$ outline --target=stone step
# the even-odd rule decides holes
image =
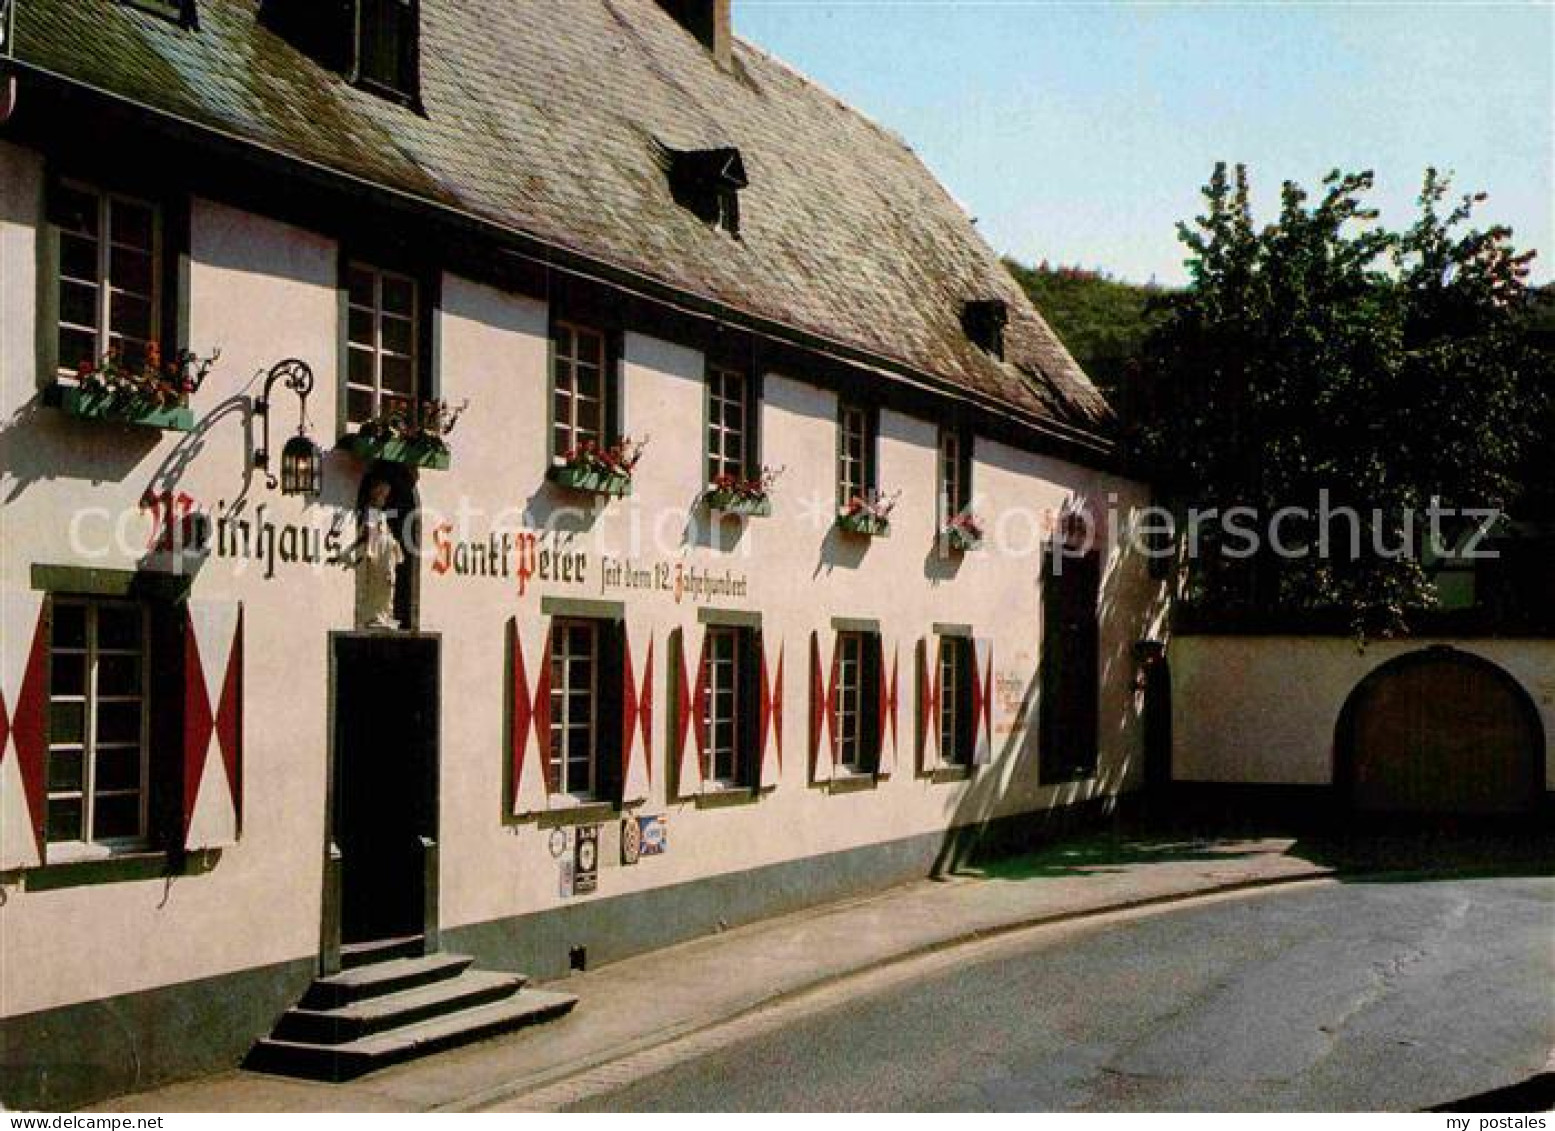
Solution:
[[[509,998],[523,988],[526,979],[519,975],[467,970],[454,978],[441,980],[382,996],[373,997],[326,1010],[295,1007],[282,1016],[273,1034],[277,1039],[318,1044],[341,1044],[390,1029],[408,1026],[431,1018]]]
[[[345,944],[341,945],[341,963],[346,970],[397,958],[418,957],[424,954],[424,936],[418,934],[392,938]]]
[[[456,978],[470,966],[473,959],[467,956],[440,953],[421,957],[393,959],[360,967],[314,980],[301,1003],[302,1007],[314,1010],[326,1010],[444,980]]]
[[[336,1082],[352,1079],[376,1069],[566,1015],[578,1001],[574,995],[525,988],[506,999],[338,1044],[326,1044],[268,1038],[256,1044],[244,1066],[250,1069]]]

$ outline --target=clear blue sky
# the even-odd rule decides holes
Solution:
[[[1539,249],[1534,278],[1549,281],[1555,264],[1555,11],[1549,4],[1243,4],[1003,3],[944,0],[734,0],[736,31],[795,66],[906,139],[975,217],[990,244],[1017,257],[1103,268],[1127,279],[1183,279],[1173,222],[1198,212],[1198,191],[1217,159],[1249,164],[1259,215],[1267,216],[1286,177],[1314,188],[1329,168],[1374,169],[1378,180],[1373,199],[1391,224],[1406,223],[1426,165],[1455,170],[1459,187],[1489,192],[1482,218],[1512,224],[1518,246]]]

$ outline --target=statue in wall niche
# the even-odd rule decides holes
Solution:
[[[356,581],[355,597],[356,611],[355,624],[357,629],[397,629],[401,626],[394,616],[396,574],[406,555],[391,525],[388,507],[391,484],[378,478],[369,485],[358,536],[352,555]]]

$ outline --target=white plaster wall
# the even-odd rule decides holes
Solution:
[[[32,228],[37,218],[37,162],[13,149],[0,150],[0,366],[0,578],[7,587],[29,588],[32,563],[133,569],[142,563],[151,520],[136,504],[148,488],[183,490],[207,505],[238,503],[253,521],[264,511],[279,521],[298,521],[306,508],[245,475],[249,436],[246,401],[255,373],[287,354],[306,358],[331,382],[336,348],[335,247],[329,240],[203,200],[192,203],[191,345],[203,353],[219,346],[223,357],[194,401],[201,424],[189,435],[120,429],[68,418],[38,403],[32,304],[36,283]],[[350,582],[340,571],[314,573],[294,564],[267,581],[262,568],[210,561],[195,576],[193,599],[238,599],[246,608],[245,806],[242,838],[206,875],[35,891],[9,887],[0,908],[0,1012],[8,1015],[296,958],[318,949],[326,741],[326,628],[350,615]],[[109,523],[85,523],[83,538],[71,539],[71,519],[91,507],[124,521],[125,542],[100,536]],[[316,434],[333,434],[334,398],[327,384],[312,405]],[[295,426],[295,400],[277,400],[277,443]],[[326,497],[308,509],[322,522],[343,500]],[[25,648],[26,642],[6,638],[0,645]]]
[[[1020,549],[971,553],[953,570],[934,557],[935,424],[886,409],[881,417],[880,484],[903,491],[890,538],[857,543],[832,534],[836,396],[791,374],[767,374],[762,429],[764,463],[786,466],[772,518],[753,520],[733,546],[707,545],[693,507],[702,485],[703,358],[694,350],[632,333],[625,337],[625,429],[652,438],[630,499],[614,501],[591,524],[592,588],[535,582],[521,598],[512,579],[422,573],[422,629],[442,634],[441,922],[450,927],[558,907],[557,868],[539,828],[506,818],[503,676],[507,618],[536,619],[545,594],[624,600],[650,610],[655,651],[652,797],[640,811],[670,815],[670,852],[630,868],[605,868],[595,899],[1069,802],[1126,788],[1139,772],[1138,712],[1129,647],[1159,619],[1159,593],[1141,561],[1112,549],[1104,577],[1101,768],[1096,780],[1050,788],[1037,785],[1035,685],[1041,635],[1039,529],[1004,516],[1056,510],[1074,495],[1145,505],[1139,486],[983,439],[976,446],[976,509]],[[258,374],[285,356],[310,361],[320,381],[309,407],[314,436],[327,446],[336,434],[337,252],[334,241],[204,200],[193,202],[191,345],[202,353],[220,347],[223,358],[194,403],[201,424],[192,434],[140,434],[69,419],[37,405],[33,332],[41,169],[28,153],[0,146],[0,498],[0,581],[24,589],[33,562],[135,568],[139,550],[88,561],[69,544],[69,515],[89,504],[132,515],[148,486],[183,489],[208,507],[240,501],[249,518],[326,525],[351,510],[363,467],[348,455],[330,454],[323,498],[308,504],[284,497],[245,473],[245,453],[256,442],[246,410]],[[275,573],[214,559],[197,576],[194,599],[241,598],[247,610],[244,837],[207,875],[36,892],[10,887],[0,908],[0,1013],[15,1014],[317,953],[328,739],[327,632],[351,627],[351,581],[344,572],[283,563]],[[747,598],[718,604],[762,611],[769,654],[785,650],[784,762],[780,787],[753,805],[708,810],[666,799],[667,640],[674,627],[696,630],[696,607],[665,594],[599,593],[599,549],[635,560],[731,569],[750,578]],[[442,394],[471,403],[453,438],[453,468],[421,474],[421,502],[433,515],[466,520],[471,537],[512,525],[516,510],[539,526],[553,507],[572,501],[545,484],[548,309],[540,302],[446,275],[440,319]],[[877,618],[900,673],[896,775],[872,791],[832,795],[807,785],[808,636],[836,616]],[[968,782],[936,785],[914,776],[914,646],[936,621],[967,623],[993,640],[996,674],[1016,691],[995,697],[995,762]],[[294,398],[276,398],[275,446],[295,424]],[[632,641],[639,664],[647,641]]]
[[[1268,784],[1323,785],[1332,783],[1335,728],[1344,704],[1359,682],[1378,666],[1401,655],[1437,644],[1448,644],[1498,665],[1519,682],[1538,707],[1548,743],[1555,739],[1555,641],[1526,639],[1464,640],[1419,639],[1370,643],[1362,650],[1351,640],[1329,637],[1250,637],[1193,635],[1174,638],[1170,650],[1173,691],[1173,763],[1176,780]],[[1546,750],[1546,785],[1555,790],[1555,756]]]
[[[1112,550],[1104,579],[1101,767],[1095,781],[1044,787],[1037,785],[1036,687],[1040,634],[1040,516],[1076,495],[1144,506],[1143,492],[1124,482],[992,442],[979,442],[974,482],[978,512],[1005,525],[1014,553],[978,552],[948,569],[933,550],[936,425],[887,410],[881,416],[880,484],[903,492],[888,539],[840,539],[832,531],[836,394],[780,373],[765,375],[762,459],[782,468],[773,517],[750,521],[733,547],[710,546],[696,533],[702,470],[703,357],[695,350],[631,333],[625,339],[625,429],[652,438],[628,498],[608,503],[589,528],[596,545],[649,567],[658,562],[735,571],[749,577],[749,596],[711,605],[761,611],[769,658],[785,655],[784,763],[780,787],[755,804],[711,809],[667,797],[668,637],[677,626],[695,640],[698,608],[667,593],[601,592],[597,554],[588,586],[533,582],[521,598],[511,578],[427,574],[423,584],[424,627],[444,633],[446,688],[441,909],[445,925],[458,926],[563,905],[548,837],[534,822],[499,820],[503,788],[502,652],[507,618],[537,618],[545,595],[627,600],[630,609],[651,608],[655,652],[653,786],[642,812],[668,814],[671,850],[632,868],[605,867],[595,899],[908,836],[1117,791],[1136,779],[1140,751],[1131,644],[1147,631],[1157,591],[1141,561]],[[534,521],[568,498],[545,486],[544,305],[445,277],[443,331],[445,392],[473,400],[453,470],[424,477],[424,501],[447,512],[466,499],[481,517],[521,507]],[[828,633],[832,616],[876,619],[900,673],[896,773],[871,791],[833,794],[808,785],[808,647],[812,630]],[[1021,694],[996,706],[996,762],[967,783],[933,784],[915,775],[914,646],[937,622],[967,623],[993,640],[997,674],[1017,684]],[[501,420],[502,447],[473,449],[493,420]],[[637,637],[632,652],[640,665],[647,642]],[[460,359],[484,359],[468,372]]]

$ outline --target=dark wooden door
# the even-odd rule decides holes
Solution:
[[[385,634],[341,636],[336,639],[335,727],[336,739],[334,838],[341,851],[341,938],[347,943],[424,933],[426,889],[425,873],[426,845],[436,839],[439,642],[432,638]]]
[[[1349,722],[1341,749],[1341,783],[1355,809],[1377,812],[1486,815],[1525,812],[1537,804],[1542,789],[1544,745],[1538,718],[1517,684],[1497,668],[1464,654],[1445,649],[1412,655],[1385,667],[1361,685],[1347,711]]]

